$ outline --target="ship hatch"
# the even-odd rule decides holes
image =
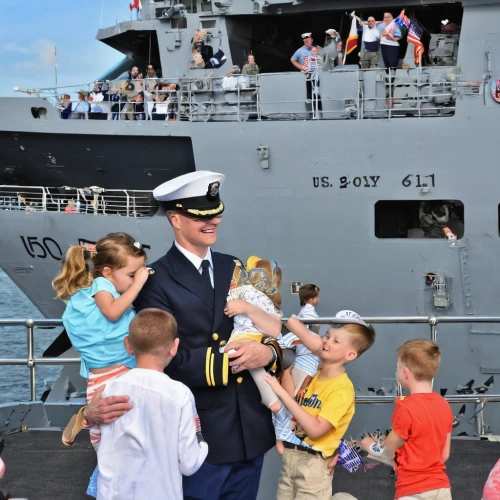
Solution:
[[[375,205],[375,237],[380,238],[428,238],[432,239],[445,238],[445,228],[449,228],[460,240],[464,234],[464,206],[462,202],[457,200],[391,200],[389,201],[378,201]]]

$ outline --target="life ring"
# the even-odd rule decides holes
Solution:
[[[491,93],[493,99],[498,103],[500,103],[500,80],[492,80],[492,84]]]

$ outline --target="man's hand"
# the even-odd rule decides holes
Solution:
[[[238,314],[248,315],[249,310],[252,305],[243,300],[235,299],[236,300],[231,300],[227,302],[224,312],[227,316],[231,318]]]
[[[120,417],[133,408],[132,404],[128,403],[130,397],[126,396],[112,396],[105,398],[101,398],[101,395],[105,388],[105,385],[96,391],[92,399],[88,404],[84,411],[84,416],[89,424],[109,424],[115,421]]]
[[[265,345],[255,341],[245,341],[241,342],[235,342],[228,345],[225,350],[226,352],[231,351],[228,356],[231,360],[229,366],[238,368],[233,370],[233,373],[237,373],[246,370],[263,367],[267,366],[271,361],[273,357],[273,351],[271,347]]]
[[[2,478],[5,472],[5,464],[1,458],[0,460],[0,478]]]
[[[327,466],[329,470],[329,471],[328,475],[332,476],[334,471],[335,466],[336,467],[338,460],[338,454],[337,454],[333,457],[332,457]]]

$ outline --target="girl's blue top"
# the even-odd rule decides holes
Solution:
[[[83,377],[88,378],[89,369],[96,368],[103,368],[118,364],[123,364],[130,368],[135,368],[135,357],[127,353],[124,344],[124,338],[128,333],[128,327],[136,312],[128,308],[123,315],[116,321],[111,321],[104,316],[98,307],[94,298],[97,292],[102,291],[110,292],[114,299],[121,297],[114,285],[106,278],[98,277],[90,287],[81,289],[69,298],[63,317],[63,323],[74,348],[81,354],[81,369],[79,374]]]

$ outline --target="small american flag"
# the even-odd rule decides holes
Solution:
[[[359,466],[364,465],[363,459],[361,457],[354,448],[353,448],[343,439],[341,439],[339,445],[339,455],[337,464],[345,468],[351,473],[358,470]]]
[[[405,10],[402,11],[399,17],[394,20],[400,26],[405,28],[408,32],[407,37],[407,41],[415,45],[414,52],[415,64],[418,65],[420,60],[420,56],[424,53],[424,48],[421,39],[423,32],[423,28],[416,22],[408,18],[405,14]]]

